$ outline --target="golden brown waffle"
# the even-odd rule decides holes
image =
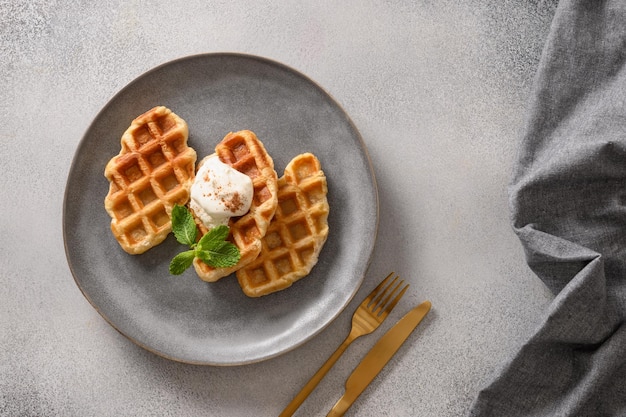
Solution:
[[[251,297],[257,297],[281,290],[290,286],[299,279],[309,274],[313,266],[317,263],[319,254],[328,236],[328,221],[329,207],[327,199],[327,182],[319,161],[313,154],[306,153],[297,156],[286,166],[284,176],[278,180],[278,207],[265,236],[262,240],[262,249],[260,255],[251,263],[236,272],[239,283],[245,294]]]
[[[248,130],[228,134],[216,147],[216,153],[222,162],[247,175],[252,179],[254,191],[253,198],[250,209],[244,216],[231,218],[229,222],[230,232],[228,240],[235,244],[240,250],[241,257],[238,263],[232,267],[226,268],[215,268],[208,265],[198,258],[194,259],[193,265],[199,277],[204,281],[213,282],[228,275],[246,265],[255,259],[261,251],[261,240],[265,235],[269,224],[274,215],[277,205],[277,177],[272,159],[261,142],[254,133]],[[204,235],[207,231],[206,227],[196,217],[196,222],[200,231],[200,236]]]
[[[122,136],[120,153],[109,161],[105,168],[105,175],[110,183],[109,191],[105,199],[105,207],[112,219],[111,228],[113,234],[125,251],[131,254],[139,254],[162,242],[171,230],[170,212],[174,204],[186,204],[190,197],[190,189],[195,173],[196,151],[187,145],[188,129],[186,122],[166,107],[160,106],[152,109],[136,118]]]

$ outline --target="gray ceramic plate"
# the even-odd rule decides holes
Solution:
[[[378,202],[374,174],[360,135],[344,111],[325,91],[305,76],[283,65],[263,58],[238,54],[205,54],[180,59],[160,66],[139,77],[114,96],[96,117],[78,147],[69,173],[64,204],[63,225],[67,258],[76,282],[87,299],[110,324],[135,343],[159,355],[178,361],[197,364],[234,365],[256,362],[276,356],[305,342],[323,329],[344,309],[361,284],[373,249],[378,223]],[[103,175],[105,165],[110,158],[119,153],[121,136],[134,117],[157,105],[165,105],[187,121],[190,131],[189,144],[196,149],[199,158],[212,153],[215,145],[230,131],[249,129],[256,133],[272,156],[278,176],[293,156],[308,151],[317,155],[328,178],[330,213],[329,219],[330,233],[319,259],[311,274],[286,290],[256,299],[248,298],[242,293],[234,276],[226,277],[216,283],[206,283],[197,278],[192,268],[181,276],[169,276],[168,263],[182,248],[171,235],[165,242],[141,255],[130,256],[123,251],[109,230],[110,219],[104,209],[103,201],[108,189],[108,182]]]

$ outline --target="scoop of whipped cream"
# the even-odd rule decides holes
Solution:
[[[253,196],[253,186],[251,178],[221,161],[217,155],[213,154],[205,158],[196,175],[194,182],[191,187],[191,194],[190,207],[208,229],[221,225],[227,225],[230,218],[246,214],[250,208]]]

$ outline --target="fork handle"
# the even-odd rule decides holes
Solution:
[[[290,417],[299,407],[313,390],[314,390],[321,380],[328,372],[347,348],[356,338],[351,333],[337,349],[311,378],[307,383],[282,412],[278,417]]]

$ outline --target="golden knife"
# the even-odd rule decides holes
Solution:
[[[337,402],[330,411],[327,417],[335,417],[342,416],[393,356],[399,348],[430,310],[431,306],[430,301],[425,301],[410,311],[389,330],[381,338],[368,353],[348,378],[345,385],[346,389],[344,394]]]

